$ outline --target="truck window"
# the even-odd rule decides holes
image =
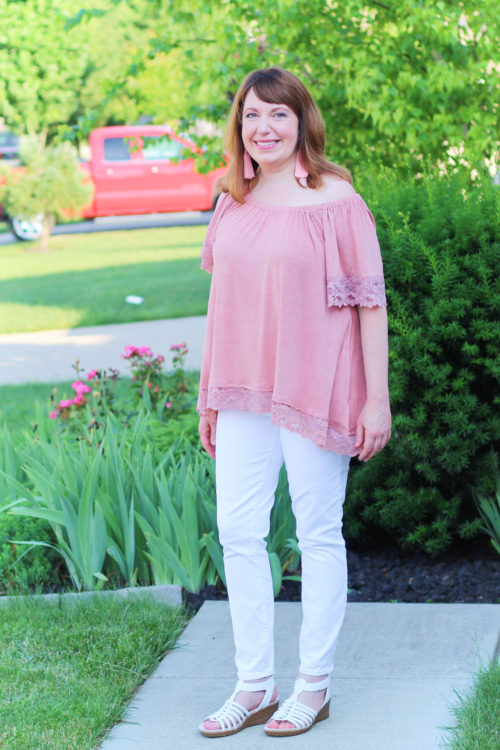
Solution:
[[[113,138],[104,138],[104,161],[129,161],[131,158],[131,147],[123,137],[117,137]]]
[[[185,147],[183,144],[173,139],[169,135],[159,136],[143,136],[143,158],[147,160],[168,160],[181,157],[180,156]]]

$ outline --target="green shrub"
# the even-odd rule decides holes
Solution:
[[[445,550],[456,539],[468,539],[479,532],[481,523],[473,503],[473,490],[480,494],[491,492],[494,482],[489,454],[498,444],[500,420],[498,413],[499,346],[498,315],[500,296],[498,268],[500,255],[499,188],[487,183],[465,187],[459,176],[448,180],[428,179],[422,182],[396,183],[392,178],[367,179],[362,191],[375,216],[384,262],[388,295],[390,346],[390,386],[393,415],[393,438],[384,451],[365,465],[353,465],[348,488],[345,529],[348,539],[359,540],[367,535],[382,535],[404,547],[420,548],[434,555]]]
[[[61,563],[59,555],[53,550],[37,546],[33,548],[14,543],[18,540],[34,539],[45,542],[52,543],[54,538],[48,523],[42,519],[14,516],[7,513],[0,513],[0,594],[9,594],[42,588],[46,591],[52,586],[60,587],[63,582],[61,578]]]

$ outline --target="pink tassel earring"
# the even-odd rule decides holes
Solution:
[[[308,178],[308,172],[304,165],[299,150],[296,157],[295,174],[294,172],[296,178],[299,179]]]
[[[255,177],[255,173],[251,158],[247,150],[245,148],[244,155],[244,178],[250,180]]]

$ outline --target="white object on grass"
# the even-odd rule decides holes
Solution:
[[[133,295],[129,295],[125,298],[125,302],[129,303],[130,304],[139,305],[143,303],[143,298],[139,296]]]

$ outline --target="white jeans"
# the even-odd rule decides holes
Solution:
[[[345,544],[342,534],[342,511],[350,457],[325,450],[300,435],[271,424],[269,415],[233,410],[223,410],[218,413],[216,443],[217,516],[220,540],[223,547],[226,578],[236,651],[235,658],[239,679],[258,679],[274,674],[274,600],[269,560],[264,539],[269,534],[270,516],[281,466],[285,461],[302,559],[302,623],[299,645],[301,673],[316,676],[332,673],[335,647],[345,612],[347,581]]]

